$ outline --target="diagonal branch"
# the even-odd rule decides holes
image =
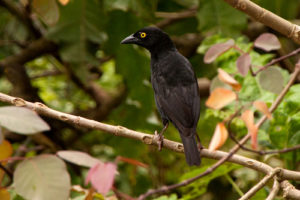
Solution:
[[[271,60],[272,61],[268,63],[264,66],[260,68],[255,72],[251,73],[255,76],[260,72],[275,64],[276,63],[288,58],[296,55],[299,53],[300,53],[300,48],[297,49],[285,55],[275,59]]]
[[[16,16],[35,37],[38,38],[41,36],[41,32],[35,27],[33,22],[26,10],[21,7],[14,2],[15,1],[7,0],[0,0],[0,5],[1,5],[7,9],[12,15]]]
[[[185,10],[181,12],[172,13],[168,12],[157,12],[155,13],[156,17],[166,18],[164,20],[160,21],[154,25],[162,29],[169,25],[170,25],[182,19],[188,18],[195,17],[197,13],[197,6],[195,6],[187,10]]]
[[[150,190],[144,194],[139,197],[139,200],[143,200],[147,197],[157,193],[163,193],[170,190],[187,185],[211,173],[216,169],[222,164],[231,158],[240,148],[242,146],[251,138],[250,134],[247,134],[239,143],[230,150],[227,156],[225,156],[209,168],[204,172],[192,178],[185,180],[180,183],[174,184],[175,185],[164,186],[155,190]],[[279,105],[285,95],[296,79],[300,71],[300,63],[296,63],[295,70],[291,76],[289,81],[288,83],[273,103],[270,108],[270,112],[272,113]],[[258,128],[266,121],[267,117],[267,116],[264,115],[256,124],[257,128]]]
[[[39,114],[45,116],[57,119],[73,125],[97,130],[100,130],[113,135],[118,136],[130,138],[137,140],[149,145],[153,145],[157,146],[157,142],[154,138],[154,135],[143,133],[128,129],[124,127],[111,125],[84,118],[78,116],[72,115],[54,110],[40,103],[32,103],[24,100],[20,98],[13,97],[2,93],[0,93],[0,101],[19,106],[25,107],[31,109],[35,111]],[[272,167],[264,163],[248,158],[238,155],[233,155],[233,153],[228,153],[220,151],[209,151],[204,148],[201,152],[201,156],[212,159],[219,160],[223,162],[225,157],[228,162],[232,162],[255,170],[267,174],[274,169]],[[179,143],[165,139],[164,140],[164,148],[166,148],[173,151],[183,153],[183,145]],[[300,172],[293,171],[282,169],[282,173],[280,174],[280,178],[284,179],[293,180],[300,180]]]
[[[268,183],[269,180],[273,178],[276,174],[280,173],[281,169],[279,168],[275,168],[258,183],[253,187],[245,194],[238,200],[247,200],[249,199],[257,192]]]
[[[273,200],[276,196],[279,191],[280,187],[279,181],[278,181],[276,176],[275,175],[274,180],[273,186],[266,200]]]

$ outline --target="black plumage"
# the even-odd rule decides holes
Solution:
[[[169,36],[164,32],[157,28],[153,27],[146,27],[127,37],[120,43],[125,44],[137,44],[149,50],[151,54],[151,80],[155,96],[155,101],[163,122],[164,127],[160,134],[160,137],[168,126],[169,121],[173,123],[179,132],[183,143],[187,163],[190,165],[200,165],[201,162],[200,155],[196,140],[197,133],[196,132],[197,123],[199,119],[200,111],[200,99],[197,81],[194,72],[190,63],[186,58],[179,53]]]

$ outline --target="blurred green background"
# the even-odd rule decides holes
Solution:
[[[41,101],[51,108],[115,125],[121,125],[134,130],[151,133],[162,128],[161,120],[155,106],[150,79],[150,54],[140,47],[129,45],[119,45],[123,38],[145,26],[155,25],[161,28],[171,36],[179,51],[189,59],[199,79],[201,98],[201,114],[198,129],[198,133],[204,146],[208,146],[216,124],[234,112],[234,104],[220,111],[207,109],[204,104],[210,89],[216,81],[211,82],[217,73],[216,69],[220,67],[233,74],[243,87],[240,93],[240,101],[244,103],[260,99],[271,105],[277,94],[266,91],[259,86],[257,77],[238,75],[235,63],[240,53],[231,50],[209,65],[203,63],[204,52],[212,45],[232,38],[241,49],[248,50],[254,39],[264,32],[274,32],[267,27],[253,20],[220,0],[70,0],[65,6],[55,0],[0,0],[0,92],[24,98],[30,101]],[[186,166],[184,155],[165,150],[158,152],[156,148],[131,139],[117,137],[97,131],[83,129],[45,118],[52,129],[46,136],[40,135],[30,138],[29,146],[44,145],[45,150],[29,152],[34,155],[47,152],[53,153],[60,149],[72,149],[86,152],[104,161],[112,161],[118,156],[132,158],[149,165],[149,169],[142,168],[124,163],[119,164],[115,187],[124,193],[135,196],[162,185],[175,183],[200,173],[215,161],[204,159],[200,168]],[[246,192],[263,175],[233,164],[224,164],[213,173],[188,186],[173,191],[170,197],[165,196],[157,199],[187,199],[224,200],[237,199],[242,191]],[[300,100],[300,88],[298,83],[292,89],[271,120],[262,127],[259,134],[260,147],[266,149],[277,149],[299,144],[300,138]],[[257,4],[294,23],[298,23],[300,18],[300,0],[254,0]],[[252,63],[257,66],[262,66],[276,56],[284,55],[298,47],[286,38],[279,36],[282,46],[279,51],[268,53],[255,49],[251,51]],[[299,166],[299,151],[286,154],[261,157],[250,156],[273,165],[278,165],[295,171]],[[296,58],[292,58],[276,65],[286,84]],[[83,184],[86,170],[68,164],[73,184]],[[26,137],[5,130],[5,136],[16,149],[22,144]],[[247,130],[240,119],[235,119],[232,127],[238,138],[245,135]],[[171,140],[180,141],[178,133],[171,125],[164,136]],[[271,185],[259,191],[253,199],[265,199]],[[234,143],[228,140],[222,150],[228,150]],[[256,112],[256,117],[262,115]]]

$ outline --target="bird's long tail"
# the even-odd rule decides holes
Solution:
[[[180,133],[181,138],[184,148],[185,155],[186,161],[190,166],[194,165],[198,166],[201,164],[201,160],[200,153],[198,149],[197,143],[194,135],[193,135],[189,137],[185,136],[181,134]]]

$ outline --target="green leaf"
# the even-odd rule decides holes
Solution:
[[[55,156],[51,155],[42,155],[36,157],[25,160],[19,163],[14,173],[13,185],[17,193],[27,199],[34,200],[54,200],[52,199],[61,200],[67,200],[69,196],[71,185],[70,181],[70,177],[66,169],[66,166],[64,162]]]
[[[282,104],[283,104],[283,108],[284,112],[291,114],[291,115],[296,113],[300,111],[300,105],[299,101],[300,97],[300,84],[295,84],[297,85],[294,85],[290,88],[288,93],[286,95]],[[281,106],[280,107],[281,109]]]
[[[210,181],[216,178],[228,173],[233,170],[242,167],[235,164],[224,164],[219,167],[212,173],[182,188],[181,189],[184,193],[184,199],[186,200],[195,199],[201,195],[202,194],[206,192],[206,188]],[[210,166],[201,166],[200,168],[196,169],[184,174],[180,179],[183,180],[197,176],[197,175],[202,173]]]
[[[132,11],[137,14],[137,16],[145,19],[150,21],[154,19],[154,13],[156,9],[157,5],[157,0],[151,0],[153,1],[145,0],[138,0],[140,1],[132,0],[104,0],[104,6],[106,10],[106,11],[119,10],[126,11],[124,12]]]
[[[278,112],[274,112],[273,114],[273,118],[270,123],[270,126],[267,131],[269,134],[270,139],[273,145],[275,145],[276,148],[281,149],[285,147],[287,143],[289,135],[289,125],[287,124],[288,118],[289,117],[287,113]]]
[[[172,194],[168,196],[166,195],[164,195],[154,199],[155,200],[177,200],[178,199],[176,194]]]
[[[44,23],[50,26],[56,24],[59,18],[59,14],[60,15],[56,0],[33,0],[32,5],[32,6],[34,10],[42,20]]]
[[[203,32],[212,31],[223,34],[227,35],[231,35],[240,32],[240,30],[244,29],[247,21],[246,15],[239,11],[238,11],[223,1],[215,0],[209,0],[201,1],[197,15],[197,18],[199,22],[199,29]]]
[[[255,194],[252,198],[251,196],[251,200],[259,200],[266,199],[267,198],[267,194],[268,194],[266,190],[266,189],[263,188],[261,189],[257,192]]]
[[[283,0],[254,0],[253,2],[257,3],[257,4],[265,9],[278,15],[286,19],[293,19],[297,17],[298,13],[298,11],[299,1],[297,0],[281,1]]]
[[[259,82],[260,86],[264,89],[272,92],[278,94],[281,92],[284,87],[284,78],[280,70],[276,67],[270,67],[263,71],[259,73]]]
[[[95,55],[97,49],[95,45],[97,45],[104,41],[106,37],[102,30],[106,19],[103,12],[100,2],[94,1],[77,0],[75,1],[70,1],[67,5],[60,8],[61,16],[56,26],[50,28],[47,37],[50,39],[60,43],[61,46],[60,51],[62,57],[65,61],[78,63],[89,62],[96,62]]]
[[[44,121],[33,111],[29,109],[21,107],[9,106],[5,106],[0,108],[0,125],[10,130],[11,131],[22,134],[34,134],[39,132],[51,130],[48,124]]]

